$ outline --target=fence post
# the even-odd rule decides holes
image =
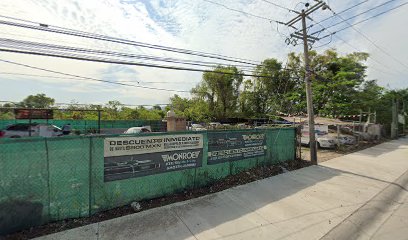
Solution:
[[[93,188],[92,179],[92,152],[93,140],[92,142],[93,137],[91,135],[89,138],[89,161],[88,165],[89,169],[89,182],[88,189],[89,187],[88,197],[89,201],[88,202],[88,216],[91,216],[92,212],[92,186]]]
[[[51,187],[50,180],[50,170],[49,155],[49,151],[47,138],[44,138],[45,148],[46,152],[47,170],[47,181],[48,199],[48,221],[50,221],[51,217],[51,192],[50,185]]]

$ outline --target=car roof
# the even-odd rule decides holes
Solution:
[[[145,127],[132,127],[127,130],[135,130],[148,129]]]

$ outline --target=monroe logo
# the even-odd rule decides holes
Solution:
[[[165,155],[162,155],[162,158],[164,162],[172,161],[185,160],[193,159],[198,158],[200,151],[196,151],[192,152],[189,152],[177,153]]]
[[[246,141],[247,140],[263,140],[265,138],[265,134],[253,134],[249,135],[242,135],[244,140]]]

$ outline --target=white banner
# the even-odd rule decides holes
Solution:
[[[122,156],[149,153],[182,150],[194,149],[203,147],[203,136],[200,134],[178,134],[180,135],[175,135],[139,136],[128,136],[109,138],[105,138],[104,143],[104,157]]]

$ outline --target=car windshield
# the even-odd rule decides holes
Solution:
[[[135,134],[143,132],[142,131],[142,129],[140,128],[131,128],[127,130],[126,129],[125,133],[130,134]]]

